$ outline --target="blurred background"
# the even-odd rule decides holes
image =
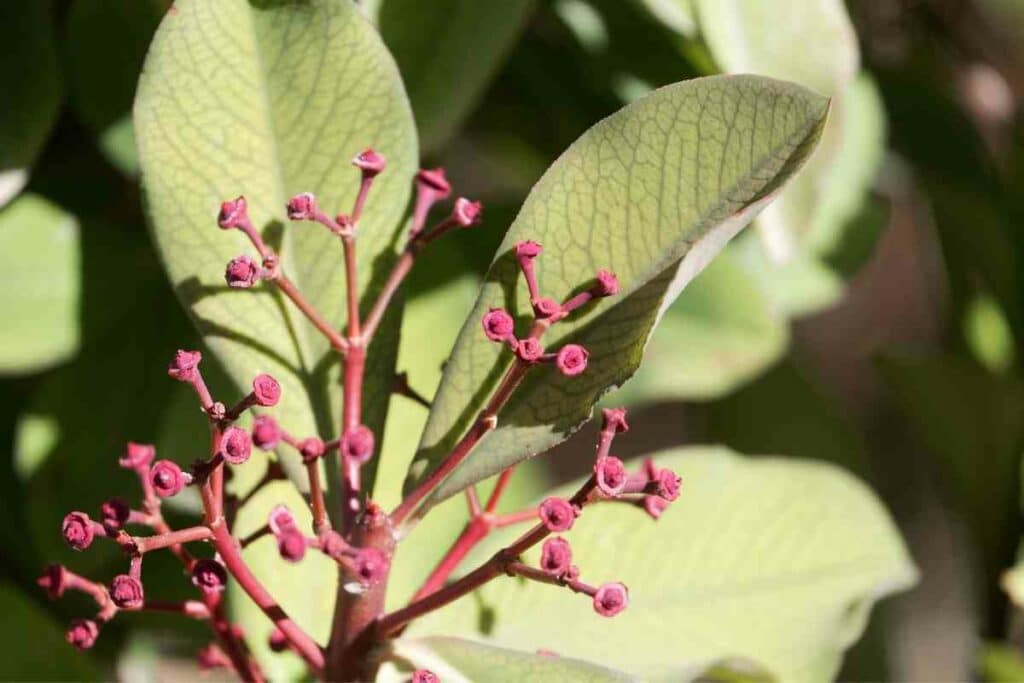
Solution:
[[[743,452],[829,460],[865,478],[890,506],[923,576],[916,589],[883,602],[841,672],[843,680],[1024,680],[1024,568],[1014,571],[1021,537],[1021,460],[1024,429],[1024,0],[1009,0],[619,0],[377,0],[361,3],[396,56],[417,115],[425,165],[443,165],[460,193],[485,201],[485,225],[431,252],[411,281],[406,339],[429,333],[435,357],[402,353],[414,385],[428,390],[500,239],[531,186],[559,153],[596,121],[660,85],[717,72],[756,72],[794,80],[834,97],[832,119],[816,157],[784,196],[683,294],[652,339],[644,369],[610,400],[633,406],[634,437],[624,444],[625,456],[683,443],[723,443]],[[0,350],[0,638],[0,679],[175,679],[195,671],[190,656],[206,640],[202,626],[155,618],[115,622],[90,654],[63,645],[64,624],[84,607],[73,599],[50,604],[33,582],[46,561],[73,561],[59,534],[59,520],[70,506],[92,509],[113,492],[132,495],[131,478],[113,466],[125,440],[153,441],[161,450],[188,449],[190,405],[162,371],[175,348],[199,346],[151,248],[140,201],[130,114],[135,85],[149,39],[170,3],[165,0],[6,0],[0,8]],[[532,481],[558,481],[576,476],[588,465],[593,435],[588,431],[537,464]],[[115,549],[73,557],[75,568],[103,575],[119,558]],[[177,574],[173,563],[152,562],[146,572]],[[167,657],[154,669],[156,653],[181,653],[181,670]]]

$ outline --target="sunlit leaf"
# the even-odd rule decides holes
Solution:
[[[618,273],[621,293],[555,326],[544,339],[545,345],[555,350],[568,340],[585,345],[591,354],[588,369],[581,377],[563,378],[547,367],[532,372],[499,416],[498,426],[426,502],[427,506],[561,441],[589,417],[592,406],[605,391],[627,380],[638,367],[645,344],[661,313],[704,266],[769,201],[812,151],[827,113],[828,100],[791,84],[758,77],[709,77],[662,88],[594,126],[567,150],[536,185],[500,247],[476,304],[455,345],[406,486],[413,485],[438,463],[475,417],[512,359],[508,351],[488,341],[479,329],[479,318],[492,306],[502,306],[523,317],[530,310],[526,288],[518,276],[512,246],[519,241],[533,238],[548,249],[537,261],[539,279],[546,296],[561,297],[590,282],[599,267]]]
[[[157,246],[177,294],[190,311],[206,341],[239,386],[247,386],[256,372],[269,372],[280,380],[284,397],[274,413],[286,428],[298,435],[333,436],[339,415],[338,364],[324,339],[268,285],[256,291],[229,291],[222,278],[226,262],[237,254],[254,252],[242,233],[220,231],[215,224],[219,201],[246,194],[254,223],[281,253],[284,268],[315,308],[340,327],[344,320],[344,271],[340,242],[318,225],[285,223],[284,206],[289,195],[312,190],[326,211],[349,211],[360,177],[348,160],[371,145],[388,158],[388,169],[376,180],[358,231],[359,283],[365,312],[394,259],[417,158],[412,117],[396,67],[376,32],[348,0],[225,1],[179,0],[163,20],[151,46],[139,84],[134,117],[146,203]],[[364,422],[379,431],[387,407],[400,315],[386,318],[369,354],[364,389]],[[284,466],[303,487],[305,473],[295,457],[284,459]]]
[[[721,448],[689,448],[657,455],[657,462],[682,474],[683,494],[656,523],[639,510],[608,504],[586,509],[567,536],[584,581],[596,584],[620,579],[630,588],[629,609],[611,620],[596,615],[588,599],[556,587],[504,578],[491,582],[478,592],[485,602],[500,605],[489,637],[478,634],[473,600],[456,602],[413,626],[408,635],[441,634],[484,639],[495,644],[530,651],[543,648],[624,671],[650,681],[686,681],[720,660],[741,657],[763,666],[782,681],[828,681],[836,676],[843,651],[860,636],[875,600],[913,585],[917,573],[892,520],[872,492],[858,480],[830,464],[775,458],[746,459]],[[479,562],[511,539],[507,534],[489,541],[475,556]],[[527,554],[525,562],[536,563],[536,550]],[[575,487],[560,489],[563,496]]]
[[[728,249],[706,268],[680,296],[663,317],[646,348],[643,363],[633,379],[610,398],[617,404],[636,405],[640,401],[697,400],[719,397],[751,379],[782,356],[789,342],[788,323]]]
[[[555,654],[539,654],[506,649],[457,638],[432,637],[396,641],[392,647],[395,656],[418,667],[430,670],[447,683],[470,683],[481,680],[490,683],[519,683],[525,681],[540,683],[558,683],[570,681],[574,683],[626,683],[635,679],[623,673],[584,661],[561,657]],[[391,680],[407,680],[408,673]],[[384,677],[378,677],[379,683],[389,680]]]
[[[79,250],[79,226],[75,218],[41,197],[26,194],[0,212],[0,309],[4,317],[4,332],[0,337],[0,374],[13,374],[37,371],[66,359],[78,349],[80,334],[79,310],[81,286],[81,268]]]

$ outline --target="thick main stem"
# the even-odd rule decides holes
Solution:
[[[373,625],[384,611],[387,583],[386,579],[359,593],[341,589],[338,594],[330,642],[328,646],[325,679],[332,681],[355,681],[374,680],[376,665],[368,655],[375,642]],[[353,530],[352,545],[361,548],[375,548],[385,554],[389,559],[393,557],[395,546],[394,530],[387,515],[371,503]],[[339,583],[344,586],[348,580],[339,566]]]

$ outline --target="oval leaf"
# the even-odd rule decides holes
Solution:
[[[0,308],[4,313],[5,332],[0,339],[0,374],[21,373],[39,370],[66,359],[75,353],[79,344],[79,304],[81,288],[81,270],[79,248],[79,227],[75,218],[44,199],[33,195],[22,195],[0,213]]]
[[[481,638],[477,630],[477,604],[500,605],[486,641],[530,651],[541,647],[624,671],[647,680],[688,680],[714,662],[740,657],[758,663],[782,681],[823,681],[835,678],[843,651],[859,637],[875,600],[914,584],[917,572],[888,513],[865,485],[834,465],[776,458],[746,459],[720,447],[677,449],[654,457],[659,465],[677,470],[683,480],[683,494],[655,523],[643,511],[620,505],[599,505],[587,509],[566,537],[588,584],[622,580],[630,589],[630,606],[613,620],[596,616],[588,599],[557,587],[502,578],[485,585],[475,599],[456,602],[409,629],[410,636],[439,634]],[[490,538],[464,566],[473,567],[520,533],[514,529]],[[569,495],[579,484],[558,490],[555,495]],[[524,561],[536,565],[536,548]]]
[[[437,464],[472,422],[512,359],[508,351],[488,341],[479,329],[479,319],[492,306],[502,306],[525,317],[529,312],[528,295],[515,266],[513,244],[530,238],[547,245],[537,262],[539,279],[546,296],[561,297],[590,282],[599,267],[617,272],[621,293],[552,328],[543,342],[553,350],[570,340],[590,350],[590,363],[584,375],[567,380],[544,368],[533,371],[498,417],[498,426],[426,502],[426,507],[561,441],[589,417],[593,405],[604,392],[628,379],[638,367],[646,341],[663,310],[720,249],[763,208],[813,149],[827,115],[828,100],[798,86],[765,78],[741,76],[698,79],[662,88],[595,125],[572,145],[538,182],[509,231],[488,274],[476,306],[464,326],[449,361],[408,480],[411,487]]]
[[[537,654],[505,649],[458,638],[432,637],[428,638],[399,640],[392,644],[393,655],[417,667],[430,670],[446,683],[470,683],[474,681],[487,681],[491,683],[517,683],[524,681],[539,683],[555,683],[569,681],[576,683],[627,683],[636,679],[623,673],[580,660],[564,658],[554,654]],[[407,680],[406,676],[397,680]]]
[[[359,231],[359,281],[363,305],[368,305],[392,261],[416,163],[416,137],[410,110],[396,67],[376,33],[348,0],[219,1],[179,0],[165,17],[153,41],[138,88],[134,117],[146,203],[156,242],[176,292],[191,313],[207,343],[240,387],[246,387],[257,372],[269,372],[280,380],[284,396],[274,414],[293,434],[331,436],[335,433],[339,401],[338,364],[323,338],[269,285],[254,291],[231,291],[224,285],[223,272],[229,258],[254,251],[240,231],[220,232],[215,221],[220,201],[244,193],[254,222],[282,255],[284,269],[314,306],[340,327],[344,320],[344,278],[341,244],[323,228],[309,224],[286,225],[284,206],[289,195],[313,191],[326,211],[350,211],[360,176],[348,160],[370,145],[388,157],[389,167],[374,184]],[[363,395],[365,422],[379,432],[389,395],[400,315],[389,316],[370,350]],[[296,457],[283,462],[303,487],[306,478]]]

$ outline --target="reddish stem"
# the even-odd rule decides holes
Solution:
[[[474,484],[465,489],[466,498],[471,518],[476,518],[480,516],[482,512],[481,504]]]
[[[212,537],[212,533],[207,526],[196,526],[184,529],[172,531],[149,537],[131,537],[131,543],[137,553],[142,554],[155,550],[161,549],[180,544],[207,540]]]
[[[383,287],[366,318],[363,328],[363,340],[366,345],[370,343],[379,325],[388,306],[402,283],[412,268],[415,258],[422,246],[422,242],[414,238],[408,244],[396,262]]]
[[[146,601],[141,609],[144,611],[159,612],[177,614],[199,620],[209,619],[211,614],[207,604],[201,601],[195,600],[187,600],[182,602],[154,601]]]
[[[485,506],[485,512],[490,513],[494,513],[506,489],[515,470],[515,466],[511,466],[501,472],[491,493]]]
[[[278,272],[272,279],[278,287],[296,306],[306,317],[328,340],[335,349],[344,355],[348,350],[348,343],[340,333],[317,311],[313,307],[297,289],[293,283],[282,273]]]
[[[391,514],[392,522],[396,527],[402,525],[419,506],[423,499],[439,486],[466,458],[484,436],[497,426],[497,413],[504,405],[523,378],[529,366],[517,359],[507,372],[501,384],[469,431],[463,436],[443,462],[407,496]]]
[[[477,517],[469,522],[454,543],[409,602],[415,602],[439,590],[470,551],[490,533],[490,527],[483,518]]]
[[[318,536],[323,532],[332,528],[328,517],[323,490],[319,474],[319,459],[305,463],[309,481],[310,495],[314,531]]]
[[[221,520],[212,526],[214,545],[228,571],[252,600],[275,624],[290,642],[297,653],[304,659],[315,675],[319,676],[322,672],[324,661],[323,653],[317,644],[292,620],[253,574],[241,556],[235,540]]]
[[[471,592],[492,579],[508,572],[509,564],[516,561],[521,554],[547,537],[550,532],[544,524],[538,524],[509,546],[499,551],[486,562],[468,574],[452,583],[437,590],[411,602],[405,607],[385,615],[377,621],[377,637],[388,637],[397,633],[409,622],[419,617],[442,607]],[[572,498],[570,502],[581,507],[588,502],[590,495],[596,487],[596,480],[592,477],[586,481]]]

